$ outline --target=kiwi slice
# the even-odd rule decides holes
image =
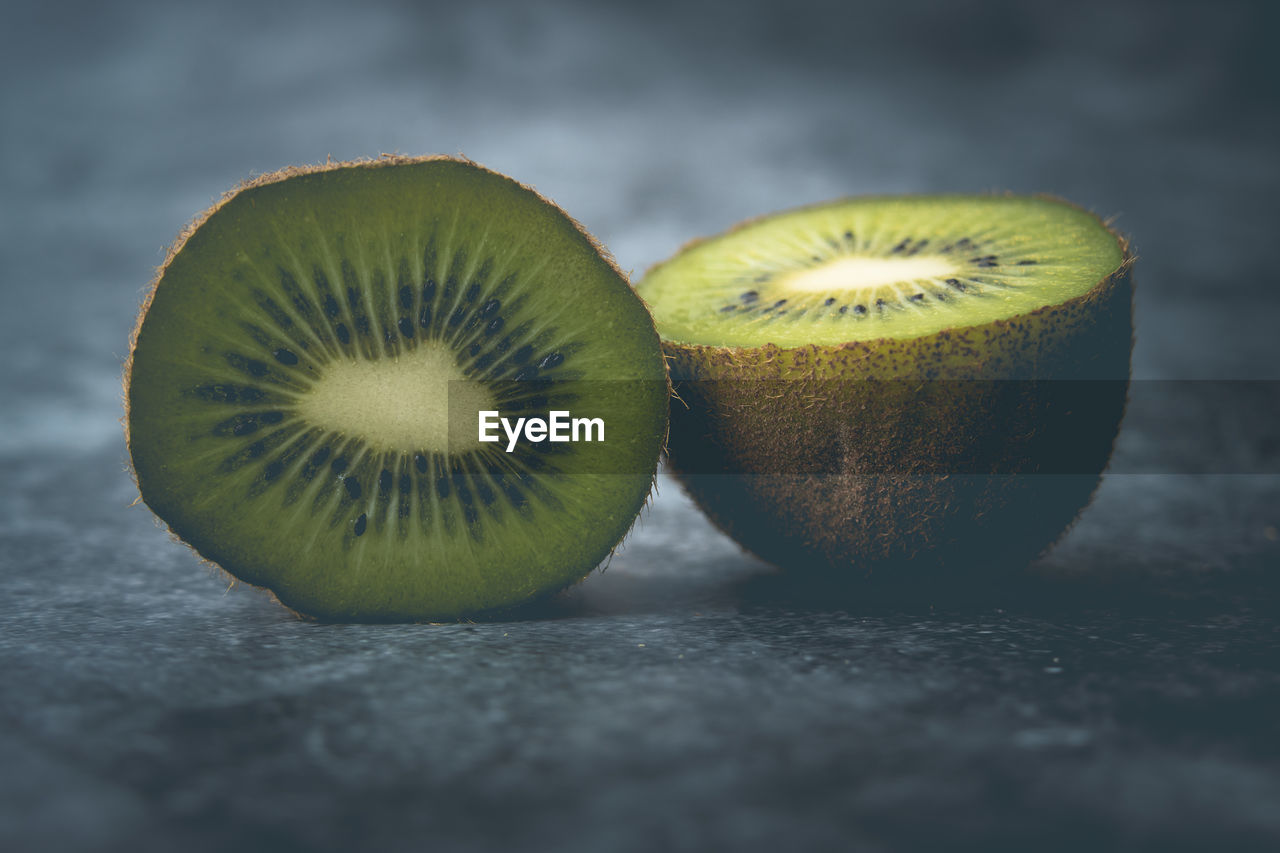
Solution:
[[[748,549],[781,566],[846,578],[910,579],[925,574],[961,578],[1024,564],[1059,536],[1089,500],[1108,461],[1126,398],[1132,335],[1131,259],[1126,242],[1089,212],[1040,196],[850,198],[755,220],[693,245],[651,270],[636,287],[654,312],[682,405],[672,406],[671,467],[710,517]]]
[[[182,234],[159,273],[136,330],[126,375],[128,444],[141,496],[174,533],[237,578],[270,589],[286,606],[315,617],[349,620],[441,620],[502,608],[580,580],[605,558],[629,529],[649,492],[667,428],[667,378],[658,339],[649,313],[599,246],[556,206],[512,180],[460,159],[385,159],[282,171],[252,181],[223,199]],[[548,419],[554,410],[585,419],[576,443],[529,431],[512,443],[497,423],[481,442],[480,416]]]

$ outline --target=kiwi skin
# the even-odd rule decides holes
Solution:
[[[669,468],[714,524],[753,554],[805,581],[866,592],[870,587],[922,593],[1000,579],[1024,567],[1062,535],[1091,500],[1108,462],[1126,403],[1132,345],[1133,255],[1125,238],[1108,228],[1124,254],[1121,265],[1083,295],[1015,317],[911,339],[883,339],[794,348],[701,346],[663,340],[677,399],[671,410]],[[1087,406],[1071,405],[1073,392],[1086,394]],[[998,380],[1085,380],[1035,382]]]
[[[145,496],[148,491],[135,463],[137,456],[131,425],[131,390],[139,334],[166,271],[193,235],[216,212],[241,193],[303,175],[353,168],[368,169],[442,161],[461,163],[508,181],[556,210],[624,284],[629,278],[618,266],[610,251],[564,210],[531,187],[461,156],[439,155],[411,156],[384,154],[377,157],[287,167],[247,179],[230,190],[190,221],[168,247],[164,260],[147,286],[129,342],[129,350],[123,366],[123,430],[129,456],[128,471],[140,493],[134,504],[150,504]],[[243,582],[265,593],[299,619],[323,622],[403,622],[446,621],[497,618],[524,611],[583,581],[599,565],[606,564],[633,528],[643,508],[651,501],[657,478],[657,463],[665,451],[666,435],[664,431],[647,489],[619,513],[615,544],[599,552],[579,576],[570,578],[561,585],[543,590],[529,598],[485,609],[429,615],[418,612],[375,612],[326,609],[225,568],[213,544],[193,542],[158,514],[155,519],[167,529],[172,540],[191,549],[208,568],[224,576],[230,587]],[[654,345],[658,345],[658,334],[649,318]],[[669,374],[664,368],[663,379],[669,392]]]

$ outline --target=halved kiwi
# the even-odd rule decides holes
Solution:
[[[252,181],[224,198],[183,233],[160,270],[136,331],[126,376],[128,444],[142,498],[180,538],[239,579],[271,589],[285,605],[315,617],[352,620],[440,620],[502,608],[580,580],[616,546],[647,499],[666,432],[668,384],[651,316],[602,249],[557,207],[510,179],[460,159],[387,158],[282,171]],[[546,420],[554,410],[600,423],[561,443],[526,432],[513,446],[500,427],[497,442],[480,441],[481,411]]]
[[[891,582],[931,575],[965,578],[1023,565],[1062,533],[1090,498],[1107,463],[1126,399],[1132,336],[1130,256],[1126,242],[1092,215],[1066,203],[1036,196],[852,198],[766,217],[691,246],[653,269],[636,287],[654,312],[681,401],[672,407],[671,465],[709,516],[748,549],[780,566],[842,578],[873,576]]]

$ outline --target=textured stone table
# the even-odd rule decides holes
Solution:
[[[0,416],[0,850],[431,849],[935,849],[942,844],[1113,849],[1274,848],[1280,844],[1280,542],[1275,386],[1204,382],[1186,399],[1226,401],[1175,413],[1159,395],[1137,393],[1111,475],[1078,525],[1024,580],[978,600],[909,607],[829,598],[794,588],[715,532],[669,480],[613,564],[557,599],[500,621],[434,626],[320,626],[299,621],[256,590],[235,587],[167,537],[135,499],[120,434],[119,370],[142,289],[183,222],[241,178],[290,163],[398,152],[463,152],[556,198],[637,272],[689,239],[754,214],[849,193],[1002,189],[1052,192],[1112,215],[1140,251],[1136,375],[1141,380],[1277,380],[1275,240],[1280,169],[1273,11],[1262,5],[1166,8],[1064,3],[1059,11],[936,2],[848,10],[847,4],[791,8],[482,4],[431,12],[385,1],[355,12],[313,4],[13,6],[0,39],[3,405]]]

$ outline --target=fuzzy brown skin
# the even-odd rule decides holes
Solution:
[[[673,404],[668,459],[684,487],[716,525],[760,558],[783,568],[831,583],[870,578],[887,585],[909,585],[923,577],[961,582],[1022,567],[1060,536],[1089,502],[1107,464],[1126,402],[1132,342],[1132,254],[1123,238],[1116,236],[1125,256],[1121,268],[1079,298],[991,324],[946,330],[917,339],[860,341],[833,346],[726,348],[664,342],[680,403]]]

